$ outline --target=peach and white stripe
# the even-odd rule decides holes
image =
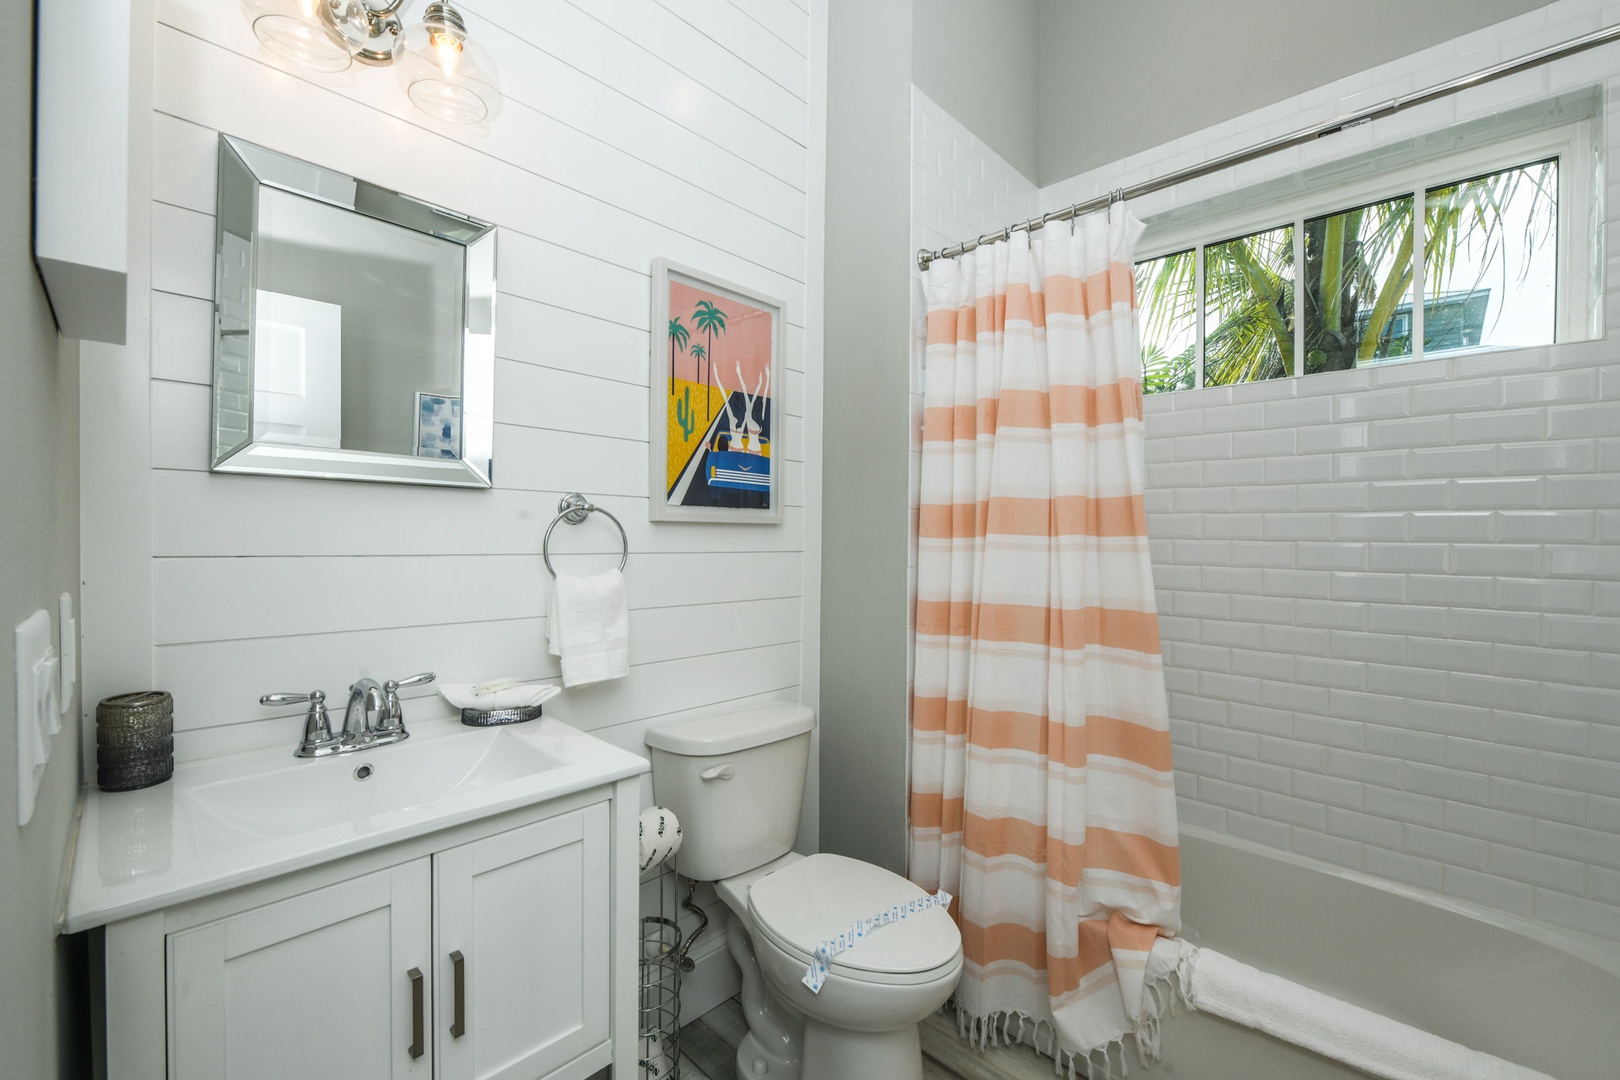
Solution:
[[[924,283],[928,303],[910,805],[910,875],[919,885],[954,893],[966,960],[956,1002],[964,1017],[986,1024],[1013,1015],[1050,1023],[1062,1052],[1087,1056],[1139,1028],[1147,957],[1156,936],[1179,931],[1179,855],[1164,681],[1146,531],[1140,361],[1131,254],[1141,224],[1122,212],[1102,213],[930,264]]]

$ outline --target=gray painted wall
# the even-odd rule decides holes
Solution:
[[[904,868],[906,703],[903,694],[907,617],[909,264],[911,0],[832,0],[829,10],[829,67],[825,263],[825,371],[820,730],[821,850],[860,858],[899,872]]]
[[[926,95],[961,122],[1027,178],[1035,179],[1038,165],[1039,114],[1038,43],[1041,4],[1036,0],[920,0],[915,6],[912,35],[913,81]]]
[[[1544,6],[1544,0],[1361,0],[1348,4],[1340,0],[1227,0],[1220,4],[1175,0],[1134,0],[1128,3],[1082,3],[1077,0],[1039,0],[1039,103],[1037,184],[1049,184],[1521,13]],[[978,128],[978,119],[935,97],[993,147],[992,133]]]
[[[47,609],[56,625],[57,597],[63,590],[78,595],[78,356],[76,346],[60,340],[31,258],[32,71],[29,64],[0,65],[0,323],[6,340],[0,355],[0,401],[6,404],[0,428],[0,459],[6,463],[0,529],[0,714],[0,974],[0,1072],[20,1080],[79,1075],[82,1040],[67,1030],[63,1017],[78,1016],[83,1003],[69,1000],[81,981],[80,953],[72,944],[59,943],[53,926],[80,780],[78,710],[70,711],[56,740],[31,822],[23,828],[16,827],[16,718],[11,629],[39,607]],[[11,0],[3,6],[15,40],[29,42],[33,5]]]

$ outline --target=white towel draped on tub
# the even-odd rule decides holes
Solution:
[[[1386,1080],[1554,1080],[1546,1074],[1483,1053],[1257,969],[1210,950],[1182,944],[1180,962],[1184,992],[1194,1008],[1261,1031]]]
[[[548,641],[550,654],[559,657],[564,685],[570,687],[624,677],[629,671],[628,597],[624,577],[618,568],[589,576],[558,575],[554,580],[548,612]]]

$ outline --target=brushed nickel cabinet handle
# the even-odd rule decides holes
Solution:
[[[453,971],[453,1021],[449,1029],[452,1038],[461,1038],[465,1033],[465,960],[462,952],[458,950],[449,953]]]
[[[413,967],[407,973],[412,985],[412,1041],[407,1051],[413,1059],[418,1059],[424,1054],[425,1019],[424,980],[421,969]]]

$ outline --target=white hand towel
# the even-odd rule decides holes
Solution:
[[[629,669],[628,596],[624,577],[618,569],[589,576],[560,575],[554,580],[548,611],[548,640],[550,653],[560,658],[564,685],[570,687],[624,677]]]

